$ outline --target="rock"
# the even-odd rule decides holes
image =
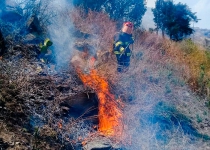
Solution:
[[[100,137],[96,139],[94,139],[86,143],[87,144],[82,147],[86,150],[111,150],[109,149],[113,150],[117,150],[120,149],[117,145],[113,144],[110,140],[106,138],[106,139],[104,138],[100,138]]]

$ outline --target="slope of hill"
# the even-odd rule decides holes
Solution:
[[[197,27],[193,29],[195,30],[194,34],[191,35],[191,37],[193,40],[195,42],[204,46],[206,45],[205,39],[210,39],[210,30],[206,29],[202,29]]]
[[[89,150],[94,149],[125,149],[132,150],[141,149],[170,150],[179,149],[206,150],[210,149],[210,124],[209,93],[209,78],[210,69],[208,53],[189,40],[178,43],[160,37],[155,34],[139,30],[134,33],[135,39],[135,43],[132,49],[132,54],[131,65],[128,71],[120,74],[116,70],[116,59],[110,51],[112,44],[112,37],[116,31],[114,22],[105,14],[90,11],[84,18],[82,11],[78,10],[71,11],[67,9],[60,11],[61,15],[54,18],[56,21],[49,29],[54,50],[51,52],[56,54],[57,63],[48,62],[42,63],[38,57],[40,49],[39,45],[35,44],[24,44],[25,37],[19,42],[12,38],[5,38],[7,49],[0,62],[0,148],[5,149],[74,149],[79,150],[85,148]],[[101,117],[98,112],[99,107],[105,105],[100,100],[101,97],[111,101],[113,105],[106,109],[106,115],[110,115],[123,116],[116,127],[122,127],[122,132],[112,137],[102,135],[99,129]],[[88,66],[87,48],[90,48],[90,44],[98,58],[98,63],[93,71],[98,73],[91,76],[91,71],[85,70]],[[115,105],[119,107],[121,115],[114,113],[117,111],[112,111]],[[89,79],[86,84],[82,82],[81,74]],[[84,43],[78,49],[78,42]],[[75,55],[77,61],[70,61]],[[111,90],[111,94],[107,92]],[[108,25],[109,30],[106,29]]]

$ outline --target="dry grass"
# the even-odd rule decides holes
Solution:
[[[93,43],[98,53],[103,53],[97,58],[100,62],[96,68],[99,74],[109,82],[110,87],[117,98],[121,98],[125,102],[124,119],[124,136],[116,140],[116,145],[119,141],[127,147],[134,149],[160,149],[174,150],[176,146],[179,149],[207,149],[209,145],[201,140],[198,140],[192,143],[188,136],[180,130],[170,135],[171,139],[169,143],[162,143],[157,140],[154,135],[159,128],[158,123],[156,128],[152,128],[150,124],[146,124],[145,130],[141,130],[141,124],[139,121],[139,111],[150,113],[152,109],[158,102],[163,101],[175,106],[179,111],[189,117],[199,132],[210,135],[209,131],[210,127],[208,126],[210,113],[205,104],[205,100],[198,98],[188,87],[186,83],[193,83],[193,88],[195,81],[197,84],[201,71],[200,64],[205,65],[205,75],[202,82],[207,81],[210,67],[207,53],[201,48],[184,41],[181,43],[176,43],[167,39],[163,39],[154,34],[149,33],[138,30],[134,31],[135,43],[131,48],[133,53],[130,67],[128,72],[120,74],[116,72],[116,60],[112,53],[108,53],[111,49],[113,36],[116,32],[116,27],[114,22],[110,21],[107,15],[90,11],[88,15],[84,15],[81,10],[74,10],[71,16],[74,22],[75,27],[82,32],[91,35],[89,40]],[[38,117],[46,126],[40,127],[38,134],[42,134],[45,130],[49,136],[57,137],[65,144],[75,145],[87,140],[87,141],[100,135],[89,125],[84,124],[85,119],[80,118],[76,119],[61,119],[59,115],[62,111],[59,104],[74,94],[69,90],[66,92],[59,92],[57,84],[80,86],[74,83],[76,79],[72,77],[73,72],[72,70],[62,73],[44,76],[40,76],[36,73],[38,64],[30,62],[29,60],[22,60],[19,64],[7,62],[8,64],[6,67],[1,64],[1,74],[8,77],[10,82],[14,82],[22,97],[24,97],[25,103],[29,108],[31,114]],[[105,53],[107,53],[105,60],[101,61],[100,56]],[[197,116],[206,121],[199,122]],[[47,100],[53,95],[54,100]],[[196,86],[197,90],[200,87]]]
[[[153,136],[156,132],[148,123],[148,128],[141,132],[138,132],[141,125],[138,119],[138,112],[143,111],[150,112],[152,107],[158,102],[163,101],[175,106],[179,111],[189,117],[198,131],[204,134],[210,135],[208,125],[203,130],[201,126],[204,122],[198,123],[198,118],[195,116],[200,116],[204,120],[208,120],[209,112],[208,108],[205,105],[206,100],[197,101],[197,97],[188,87],[194,88],[195,87],[190,85],[195,82],[197,83],[200,75],[200,65],[205,63],[205,68],[208,69],[206,52],[200,47],[188,44],[186,40],[181,43],[173,42],[167,39],[163,39],[155,34],[146,32],[139,30],[134,31],[135,42],[132,49],[133,52],[129,71],[120,74],[116,72],[116,60],[111,53],[107,59],[107,60],[97,66],[98,73],[109,81],[110,87],[115,95],[120,98],[125,102],[127,102],[132,99],[131,103],[125,103],[126,108],[125,112],[125,134],[122,138],[122,143],[133,149],[148,149],[152,147],[155,149],[167,149],[174,150],[176,146],[179,149],[183,149],[187,148],[192,149],[204,149],[209,147],[208,143],[199,140],[192,144],[190,138],[180,130],[171,135],[171,141],[166,144],[161,143]],[[104,38],[113,39],[114,32],[110,33],[109,31],[115,31],[112,22],[104,22],[99,19],[94,19],[92,12],[80,20],[74,20],[79,30],[95,34],[100,39]],[[89,27],[96,24],[99,25],[99,31],[97,32]],[[109,26],[109,30],[104,30],[107,34],[100,31],[100,24],[103,28]],[[106,43],[102,45],[112,45],[111,41],[105,39]],[[106,51],[110,51],[108,47],[104,47]],[[96,13],[94,16],[101,15],[100,13]],[[197,91],[200,87],[196,86]],[[206,69],[205,72],[209,72]],[[202,115],[206,113],[208,115]],[[77,16],[76,18],[81,18]]]
[[[103,13],[99,13],[91,11],[90,11],[86,16],[82,10],[75,9],[71,14],[71,17],[75,26],[76,29],[79,30],[84,33],[91,35],[90,40],[93,40],[92,43],[95,48],[98,51],[96,52],[101,52],[102,54],[112,49],[113,37],[116,31],[115,27],[115,23],[109,19],[108,15]]]

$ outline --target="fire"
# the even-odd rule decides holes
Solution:
[[[90,87],[94,89],[99,99],[99,130],[103,135],[108,136],[116,136],[121,134],[122,132],[122,113],[118,105],[117,101],[119,101],[120,100],[115,100],[115,96],[112,94],[110,92],[109,86],[107,81],[98,74],[96,70],[91,70],[89,74],[84,74],[80,71],[79,70],[79,75],[81,79],[85,85]]]

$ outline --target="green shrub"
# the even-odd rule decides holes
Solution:
[[[185,39],[187,40],[183,40],[180,45],[181,46],[181,50],[185,52],[187,54],[188,54],[192,53],[198,49],[197,45],[190,39]]]

